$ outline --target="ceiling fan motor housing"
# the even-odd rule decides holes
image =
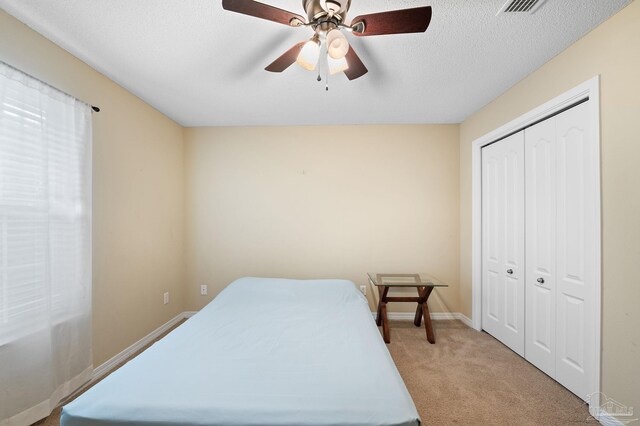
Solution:
[[[352,0],[303,0],[303,6],[308,15],[309,22],[313,22],[331,14],[338,22],[344,22]]]

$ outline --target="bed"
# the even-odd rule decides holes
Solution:
[[[334,425],[421,425],[417,411],[373,320],[366,299],[349,280],[298,280],[243,278],[232,283],[202,310],[168,335],[63,408],[61,418],[61,426],[112,425],[295,425],[299,426]]]

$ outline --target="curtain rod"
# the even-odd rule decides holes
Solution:
[[[0,60],[0,64],[1,63],[14,70],[21,73],[26,75],[49,87],[62,93],[87,105],[91,107],[94,112],[100,112],[100,108],[90,103],[80,99],[52,85],[36,77]]]

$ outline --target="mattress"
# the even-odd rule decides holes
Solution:
[[[63,408],[61,418],[62,426],[107,425],[298,425],[420,425],[417,411],[373,320],[366,300],[350,280],[298,280],[243,278],[232,283],[196,315]]]

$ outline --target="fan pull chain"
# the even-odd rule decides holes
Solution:
[[[329,89],[329,72],[327,69],[326,74],[326,90],[328,93]]]

